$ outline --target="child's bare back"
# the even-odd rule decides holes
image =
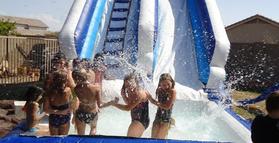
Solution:
[[[40,88],[35,86],[30,86],[25,96],[27,96],[27,101],[23,109],[26,113],[26,129],[27,131],[31,131],[31,130],[35,129],[35,127],[39,122],[45,115],[45,113],[40,114],[39,100],[42,98],[42,94],[45,92]]]
[[[98,112],[98,106],[100,106],[100,103],[97,102],[100,102],[100,87],[99,85],[95,85],[91,83],[83,83],[78,85],[75,88],[75,93],[76,93],[78,98],[80,102],[79,109],[80,110],[87,112],[94,112],[94,113]]]

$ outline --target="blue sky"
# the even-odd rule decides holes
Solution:
[[[1,0],[0,9],[0,15],[5,15],[25,17],[34,18],[40,19],[48,25],[52,31],[59,31],[61,28],[65,20],[69,10],[73,1],[74,0]],[[267,17],[279,22],[279,10],[278,6],[279,4],[279,0],[216,0],[222,16],[223,21],[226,26],[234,23],[248,17],[256,14],[260,14]]]

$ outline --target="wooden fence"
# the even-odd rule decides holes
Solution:
[[[35,37],[20,37],[0,36],[0,85],[11,84],[15,84],[33,82],[39,81],[40,79],[44,78],[46,74],[50,71],[51,60],[55,53],[59,51],[58,39],[33,38]]]

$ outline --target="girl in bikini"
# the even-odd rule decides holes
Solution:
[[[165,73],[161,75],[159,80],[159,84],[156,91],[156,98],[158,98],[158,100],[153,99],[149,93],[148,97],[149,101],[158,107],[155,119],[153,123],[152,130],[152,138],[154,138],[165,139],[168,133],[172,120],[171,116],[172,112],[173,105],[176,99],[176,91],[174,87],[175,86],[175,82],[169,73]]]
[[[68,74],[67,71],[63,70],[58,70],[52,73],[52,75],[53,79],[52,84],[49,89],[46,92],[44,103],[44,111],[49,114],[49,125],[50,135],[67,135],[69,130],[70,124],[71,113],[74,107],[72,105],[72,94],[71,90],[67,85],[68,78]]]

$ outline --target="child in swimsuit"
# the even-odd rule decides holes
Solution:
[[[42,97],[42,95],[44,92],[41,88],[34,86],[30,86],[32,87],[29,87],[26,94],[26,99],[27,97],[26,103],[23,109],[26,113],[26,125],[25,130],[29,132],[35,132],[37,131],[37,127],[36,126],[42,118],[46,115],[44,112],[40,114],[39,101]]]
[[[156,91],[156,95],[158,99],[158,101],[152,98],[150,94],[148,96],[149,101],[158,107],[155,119],[153,123],[152,130],[152,138],[154,138],[165,139],[168,133],[172,120],[171,116],[172,112],[173,105],[175,101],[176,97],[176,90],[174,89],[175,83],[173,79],[170,74],[166,73],[165,73],[160,76],[159,83],[158,87]]]
[[[93,69],[95,73],[95,83],[100,85],[102,89],[102,81],[104,77],[104,74],[107,69],[104,63],[104,58],[102,54],[98,53],[94,56],[93,65],[92,64],[93,68]]]
[[[52,73],[53,79],[55,79],[52,84],[48,91],[46,91],[46,96],[44,100],[44,108],[45,112],[49,114],[49,125],[50,135],[67,135],[69,130],[70,124],[71,113],[73,109],[72,105],[72,94],[71,90],[67,85],[68,79],[68,75],[67,71],[63,70],[58,70]]]
[[[64,54],[62,53],[57,53],[51,61],[52,62],[51,69],[50,73],[46,76],[46,78],[44,82],[44,87],[42,88],[46,91],[48,91],[51,86],[52,85],[54,80],[53,75],[52,73],[59,70],[65,70],[67,73],[67,86],[71,88],[72,90],[75,86],[75,84],[72,78],[72,73],[70,72],[73,72],[69,69],[68,65],[69,65]]]
[[[131,111],[131,115],[132,121],[129,127],[128,131],[127,136],[132,137],[141,137],[143,133],[147,128],[149,124],[149,111],[147,95],[147,91],[144,90],[139,87],[139,84],[138,79],[135,74],[128,74],[130,75],[126,75],[124,79],[124,83],[121,90],[121,94],[125,104],[119,104],[114,102],[112,105],[121,110],[127,111]]]
[[[85,133],[85,128],[86,124],[89,124],[91,128],[89,135],[95,135],[96,133],[96,129],[98,117],[98,113],[99,109],[110,105],[113,101],[103,104],[101,103],[100,92],[100,86],[95,84],[90,83],[88,80],[88,74],[84,71],[80,71],[76,70],[74,71],[73,72],[73,77],[77,85],[74,90],[79,100],[79,106],[77,110],[75,112],[74,119],[77,130],[79,135],[84,135]]]

